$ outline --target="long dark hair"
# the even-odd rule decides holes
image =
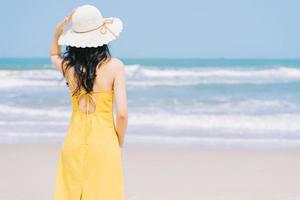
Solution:
[[[96,47],[79,48],[70,46],[66,46],[66,50],[63,54],[63,61],[62,66],[67,66],[63,68],[63,74],[65,78],[66,71],[70,68],[74,67],[75,77],[76,83],[77,81],[77,86],[73,94],[74,96],[78,92],[83,88],[89,94],[93,89],[94,81],[96,77],[96,71],[97,67],[101,66],[101,64],[107,61],[111,58],[111,55],[107,44],[102,46]]]

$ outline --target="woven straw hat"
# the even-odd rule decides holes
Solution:
[[[58,41],[58,45],[63,45],[86,48],[87,47],[96,47],[101,46],[110,42],[117,38],[123,29],[123,25],[122,21],[118,18],[114,17],[108,18],[104,18],[99,10],[95,7],[91,5],[85,5],[78,7],[75,11],[72,16],[72,27],[69,29],[63,32]]]

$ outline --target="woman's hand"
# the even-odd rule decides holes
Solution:
[[[72,18],[72,16],[74,12],[74,9],[65,19],[57,24],[55,34],[58,38],[60,35],[61,35],[64,29],[71,20]]]

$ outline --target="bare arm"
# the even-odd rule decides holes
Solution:
[[[71,20],[73,12],[65,18],[62,22],[58,23],[58,24],[55,31],[51,46],[50,53],[50,58],[52,63],[58,71],[62,73],[62,61],[63,61],[61,57],[61,48],[58,44],[58,40],[63,31],[63,30],[65,27]]]
[[[124,65],[121,61],[117,60],[118,61],[114,63],[115,67],[114,91],[115,95],[116,109],[116,130],[118,137],[120,147],[122,147],[124,142],[125,134],[127,126],[128,119],[127,108],[127,104],[126,85],[125,70]]]

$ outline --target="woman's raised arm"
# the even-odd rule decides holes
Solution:
[[[58,40],[64,29],[71,20],[72,18],[73,11],[62,21],[56,26],[56,28],[52,42],[50,52],[50,59],[52,63],[58,71],[62,73],[62,62],[63,60],[61,56],[61,46],[58,45]]]

